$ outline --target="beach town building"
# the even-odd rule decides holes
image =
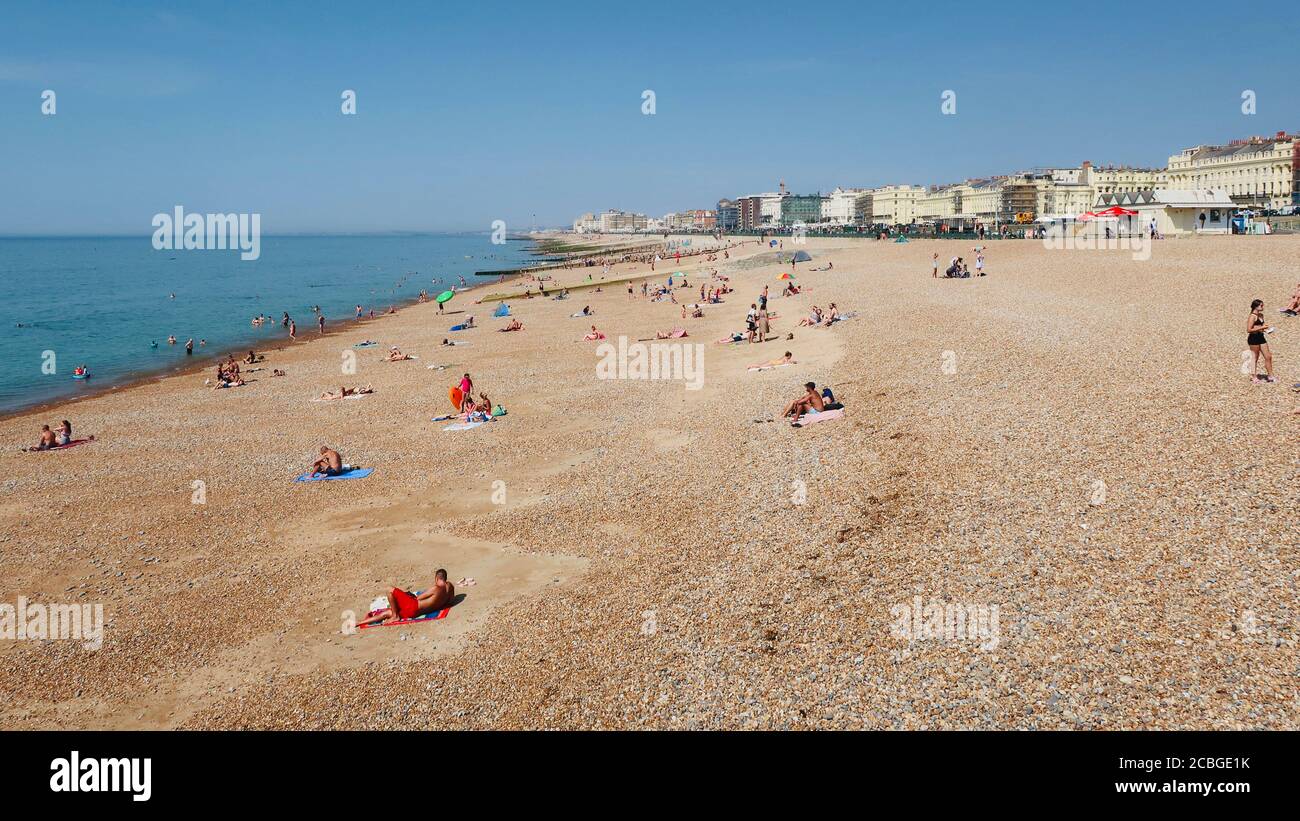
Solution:
[[[867,202],[869,198],[868,188],[836,188],[823,199],[820,221],[836,225],[851,225],[862,224],[862,218],[867,209]]]
[[[1123,166],[1095,166],[1086,161],[1082,164],[1089,169],[1088,183],[1094,188],[1097,194],[1130,192],[1168,187],[1165,169],[1152,169]]]
[[[647,219],[646,215],[618,211],[611,209],[599,215],[599,233],[628,233],[645,230],[647,225]]]
[[[798,195],[788,194],[781,199],[781,207],[779,222],[781,226],[788,227],[798,224],[811,225],[821,221],[824,197],[819,194],[813,195]]]
[[[1186,149],[1170,157],[1167,172],[1167,187],[1174,190],[1215,189],[1225,191],[1236,206],[1275,209],[1300,203],[1300,135],[1278,132],[1272,137],[1255,137],[1233,141],[1224,146],[1202,145]]]
[[[703,231],[713,231],[716,226],[716,212],[704,209],[696,209],[682,213],[684,228]]]
[[[739,209],[736,202],[725,198],[718,201],[716,209],[716,229],[726,232],[736,230],[739,226]]]
[[[761,201],[760,216],[762,225],[778,225],[780,221],[782,208],[782,201],[789,195],[784,193],[769,193],[759,195]]]
[[[573,222],[573,230],[577,233],[596,233],[600,231],[600,220],[591,213],[585,213]]]
[[[753,195],[738,198],[736,201],[738,230],[754,230],[760,228],[762,224],[761,208],[762,202],[762,195]]]
[[[961,187],[953,184],[931,186],[923,195],[917,198],[915,206],[915,221],[928,223],[953,221],[961,211]]]
[[[1094,204],[1094,209],[1104,209],[1116,206],[1138,212],[1133,218],[1121,217],[1119,227],[1127,233],[1132,230],[1126,224],[1133,224],[1138,231],[1145,230],[1154,222],[1156,230],[1165,237],[1196,234],[1228,234],[1231,215],[1237,207],[1228,192],[1222,189],[1157,189],[1143,191],[1099,194]]]
[[[866,212],[864,216],[866,224],[895,226],[911,224],[916,221],[916,210],[917,202],[927,191],[924,186],[904,185],[889,185],[870,190],[865,206]]]
[[[997,177],[986,179],[970,180],[961,187],[961,212],[977,223],[992,224],[1005,221],[1002,210],[1002,192],[1001,188],[1004,178]]]

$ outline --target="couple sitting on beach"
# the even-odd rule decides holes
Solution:
[[[498,330],[501,332],[519,331],[524,329],[523,324],[516,318],[506,326]]]
[[[583,337],[583,341],[593,341],[604,340],[606,337],[604,333],[598,331],[596,326],[592,325],[590,333],[589,333]]]
[[[390,350],[383,361],[391,362],[402,361],[412,360],[414,357],[408,354],[403,353],[396,345],[390,347]]]
[[[435,574],[435,582],[432,588],[418,593],[414,593],[394,587],[387,594],[388,607],[374,611],[357,623],[358,628],[373,624],[390,623],[412,619],[438,611],[450,606],[455,596],[455,585],[448,580],[447,570],[439,568]]]
[[[72,443],[72,426],[68,420],[63,420],[56,432],[52,430],[48,424],[42,426],[40,439],[37,445],[23,450],[31,452],[43,451],[66,446]],[[95,440],[93,434],[87,440]]]
[[[793,417],[797,419],[804,414],[819,413],[826,411],[843,409],[843,405],[835,401],[834,396],[830,389],[826,387],[820,394],[816,389],[815,383],[809,382],[804,385],[805,393],[788,404],[783,412],[782,417]]]
[[[319,400],[328,400],[343,399],[352,396],[371,394],[375,392],[369,384],[367,386],[356,388],[339,387],[338,391],[328,391],[321,394]]]
[[[831,303],[831,307],[827,308],[826,313],[822,313],[823,310],[813,305],[813,313],[804,320],[800,320],[800,325],[834,325],[845,317],[840,317],[840,309],[835,307],[835,303]]]

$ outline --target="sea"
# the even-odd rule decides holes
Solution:
[[[284,340],[287,335],[280,322],[285,311],[296,321],[299,338],[310,338],[317,329],[316,306],[332,327],[354,318],[356,305],[379,314],[417,299],[421,289],[434,296],[465,281],[471,286],[494,282],[497,278],[475,277],[475,272],[513,269],[537,262],[530,241],[514,239],[495,245],[490,234],[262,236],[260,258],[245,261],[238,250],[155,250],[150,237],[0,238],[0,413],[8,413],[190,366],[204,359]],[[72,378],[78,365],[89,369],[89,380]],[[273,320],[259,328],[250,323],[259,313]],[[195,341],[195,356],[185,356],[184,343],[191,338]]]

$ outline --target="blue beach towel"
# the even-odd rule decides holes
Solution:
[[[294,482],[298,483],[307,482],[330,481],[339,480],[358,479],[367,477],[373,473],[374,468],[354,468],[339,475],[332,476],[320,475],[313,477],[305,473],[295,478]]]

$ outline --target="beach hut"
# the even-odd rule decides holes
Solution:
[[[1229,232],[1230,218],[1236,207],[1226,191],[1221,189],[1155,189],[1133,192],[1106,193],[1098,196],[1097,206],[1118,206],[1137,213],[1131,218],[1135,231],[1146,231],[1153,223],[1159,234],[1166,236],[1201,234],[1225,234]]]

